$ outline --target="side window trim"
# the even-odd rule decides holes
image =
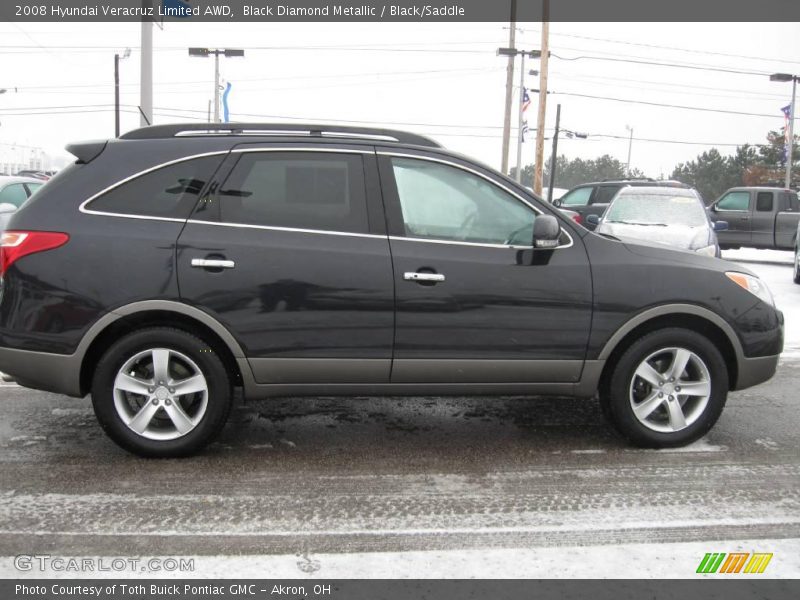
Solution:
[[[389,239],[401,241],[494,248],[511,249],[531,249],[532,245],[511,245],[471,242],[463,241],[416,238],[406,236],[404,230],[400,230],[397,226],[403,222],[398,192],[390,159],[394,157],[414,159],[438,163],[453,167],[477,176],[505,192],[534,211],[538,216],[546,213],[513,190],[479,171],[454,161],[425,155],[400,152],[379,148],[376,152],[379,158],[379,168],[386,207],[386,214],[390,221],[389,226]],[[575,244],[572,236],[567,229],[562,227],[561,230],[568,240],[567,244],[562,244],[553,249],[567,249]]]
[[[79,209],[81,213],[86,214],[124,218],[176,222],[182,223],[187,222],[186,218],[165,217],[146,215],[138,215],[94,210],[88,207],[91,202],[101,197],[107,193],[131,181],[163,168],[191,160],[205,157],[226,155],[229,154],[229,150],[218,151],[195,154],[183,157],[169,161],[153,166],[122,179],[96,193],[80,204]],[[201,199],[211,182],[209,181],[199,195]],[[190,214],[194,213],[194,207]]]

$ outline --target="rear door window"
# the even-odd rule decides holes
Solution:
[[[368,233],[368,228],[364,167],[362,155],[356,153],[272,152],[245,152],[239,159],[226,180],[220,187],[218,193],[220,217],[223,222],[271,227],[341,232]]]
[[[718,202],[716,206],[718,210],[748,211],[750,207],[750,193],[746,191],[734,191],[727,194]]]
[[[599,186],[596,193],[592,200],[592,204],[605,204],[610,203],[612,199],[621,188],[621,186]]]
[[[148,172],[118,186],[89,203],[85,209],[92,211],[124,215],[147,216],[165,218],[188,218],[207,183],[221,161],[222,156],[210,156],[186,160]]]
[[[760,192],[757,194],[756,205],[756,210],[759,212],[772,212],[774,207],[774,194],[771,192]]]

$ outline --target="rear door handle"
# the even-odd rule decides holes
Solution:
[[[404,280],[408,281],[429,282],[442,282],[446,279],[444,274],[435,273],[419,272],[404,272]]]
[[[231,260],[219,259],[207,259],[193,258],[191,261],[191,266],[198,268],[207,268],[230,269],[235,268],[235,262]]]

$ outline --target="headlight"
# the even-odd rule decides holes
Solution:
[[[716,256],[717,249],[715,244],[695,249],[695,252],[704,255],[712,257]]]
[[[766,284],[757,277],[737,272],[725,272],[726,276],[732,281],[757,297],[764,302],[774,307],[775,305],[774,300],[770,291]]]

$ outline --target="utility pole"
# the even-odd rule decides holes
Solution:
[[[227,58],[234,57],[244,57],[244,50],[240,49],[220,49],[198,48],[193,47],[188,49],[189,56],[196,57],[207,57],[214,54],[215,60],[214,83],[213,97],[214,117],[213,123],[220,123],[220,99],[219,97],[220,89],[219,78],[220,80],[219,63],[219,58],[221,54]]]
[[[789,108],[788,122],[786,130],[786,152],[787,156],[786,163],[785,188],[791,188],[794,138],[794,127],[796,99],[796,85],[800,76],[783,73],[776,73],[769,76],[771,81],[784,82],[792,81],[792,99]]]
[[[541,53],[537,50],[524,50],[513,48],[499,48],[497,51],[498,56],[508,56],[512,58],[518,55],[521,56],[520,85],[519,98],[518,123],[519,127],[518,131],[517,148],[517,158],[516,181],[521,182],[522,161],[521,157],[523,128],[523,119],[525,95],[524,76],[524,63],[526,55],[531,58],[538,58]]]
[[[141,25],[141,51],[140,74],[140,126],[146,126],[151,125],[153,121],[153,22],[149,20],[143,19]]]
[[[794,126],[796,99],[796,86],[798,77],[794,76],[792,80],[792,97],[788,127],[787,168],[786,166],[785,185],[786,188],[791,188],[792,178],[793,149],[794,143]]]
[[[536,194],[541,195],[542,190],[544,147],[544,140],[548,75],[549,53],[549,0],[543,0],[542,19],[541,62],[540,71],[539,100],[536,139],[536,148],[533,189]]]
[[[511,112],[513,93],[514,56],[509,54],[508,59],[506,79],[505,108],[503,130],[501,162],[501,171],[504,175],[508,173],[508,160],[510,136],[511,124]],[[516,0],[512,0],[511,5],[511,9],[509,33],[509,48],[515,49],[516,25]]]
[[[558,140],[560,129],[560,119],[561,105],[558,103],[557,108],[555,130],[553,138],[550,173],[547,202],[552,204],[553,198],[553,188],[555,184],[555,178],[557,154]]]
[[[219,74],[219,52],[215,52],[214,55],[215,63],[214,86],[213,100],[214,102],[214,123],[220,123],[219,89],[220,91]]]
[[[120,133],[120,89],[119,66],[120,60],[128,58],[130,55],[130,48],[126,48],[122,56],[118,54],[114,54],[114,74],[115,96],[115,137],[119,137]]]
[[[626,168],[626,177],[630,177],[631,171],[631,166],[630,168],[631,162],[632,146],[633,134],[634,130],[632,126],[626,125],[626,129],[628,129],[630,133],[629,138],[629,142],[627,159]]]

